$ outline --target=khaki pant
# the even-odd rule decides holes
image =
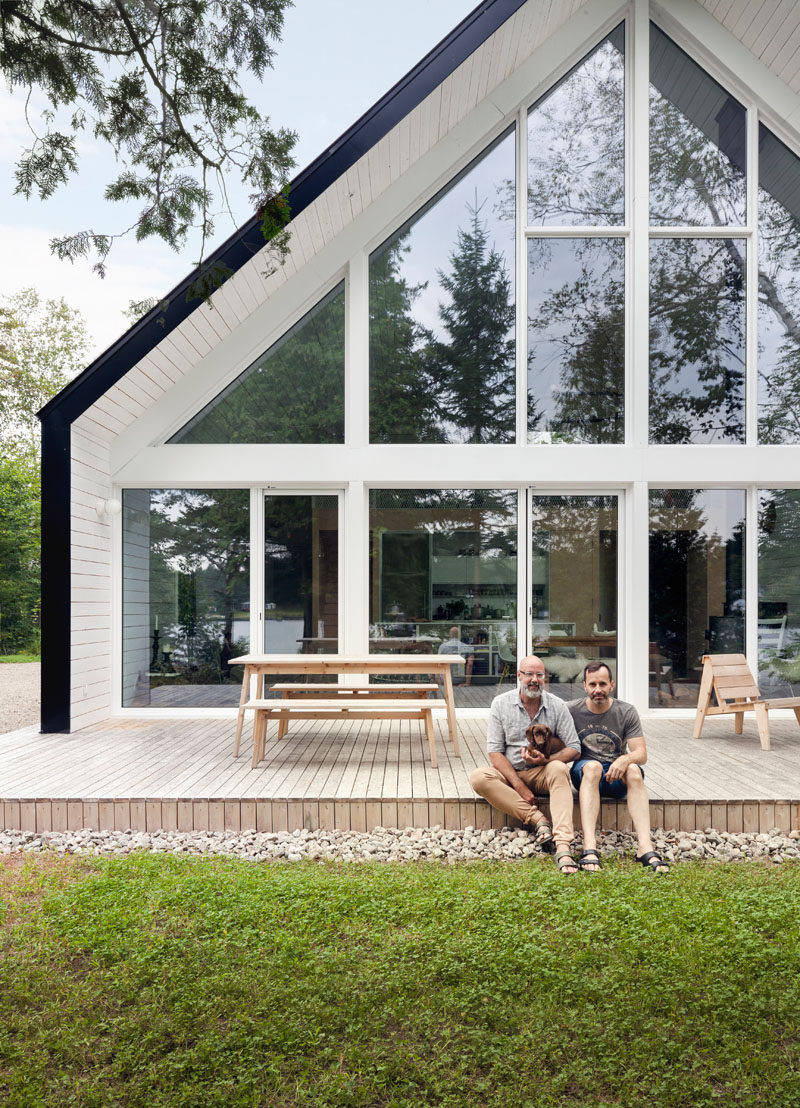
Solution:
[[[519,776],[532,792],[549,794],[555,844],[568,847],[574,838],[573,823],[573,798],[567,763],[552,760],[544,766],[517,771]],[[494,807],[525,824],[532,825],[534,809],[510,786],[501,772],[489,764],[475,769],[470,775],[470,783],[474,790]]]

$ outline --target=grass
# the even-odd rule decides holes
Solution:
[[[7,655],[0,655],[0,664],[6,663],[10,664],[17,663],[41,662],[41,656],[37,654],[19,653],[21,654]]]
[[[336,1106],[471,1108],[575,1108],[756,1106],[794,1108],[800,1103],[799,866],[681,864],[666,878],[655,878],[630,862],[610,862],[599,875],[564,878],[549,859],[517,864],[385,865],[254,864],[139,854],[123,859],[6,858],[0,874],[0,919],[5,954],[0,965],[0,1102],[14,1108],[79,1106],[332,1108]]]

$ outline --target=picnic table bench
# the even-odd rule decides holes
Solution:
[[[283,654],[246,655],[231,659],[229,665],[244,665],[244,671],[234,744],[234,757],[238,754],[245,712],[254,711],[254,766],[264,755],[264,741],[269,720],[278,719],[280,739],[284,735],[290,719],[329,719],[333,718],[388,719],[419,718],[424,723],[433,765],[437,764],[432,718],[433,708],[446,708],[449,735],[456,756],[460,756],[453,690],[451,666],[465,664],[465,658],[455,654],[400,654],[387,653],[379,655]],[[332,674],[377,675],[423,675],[441,679],[443,700],[422,699],[419,693],[431,691],[438,686],[420,684],[408,685],[391,683],[351,687],[331,684],[317,688],[316,695],[266,697],[265,683],[268,674],[287,675],[324,676]],[[255,678],[255,696],[250,698],[250,685]],[[312,685],[294,685],[294,688],[310,690]]]
[[[325,684],[303,683],[276,683],[269,688],[272,693],[281,693],[281,700],[301,698],[305,699],[309,697],[339,699],[344,696],[351,697],[357,695],[363,699],[380,698],[418,699],[439,691],[439,686],[435,684],[419,683],[407,684],[388,682],[380,684],[342,685],[330,683]],[[288,718],[280,721],[277,738],[282,738],[288,730]]]
[[[431,714],[436,702],[428,699],[410,699],[401,697],[385,699],[379,699],[357,693],[351,696],[338,694],[335,698],[310,698],[288,699],[268,698],[248,701],[245,707],[254,711],[253,744],[253,768],[264,756],[265,741],[268,725],[273,719],[279,722],[278,739],[284,736],[290,718],[306,720],[345,718],[350,719],[419,719],[423,721],[429,748],[432,768],[438,767],[435,734]]]

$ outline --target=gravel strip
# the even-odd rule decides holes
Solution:
[[[262,862],[281,860],[295,862],[303,860],[359,862],[370,861],[393,862],[428,860],[451,864],[473,860],[494,861],[524,860],[538,853],[526,831],[506,828],[499,830],[477,830],[471,827],[457,831],[434,827],[430,829],[391,829],[379,827],[368,833],[322,830],[269,833],[255,832],[102,831],[42,832],[6,831],[0,834],[0,854],[52,851],[59,854],[124,855],[137,851],[205,856],[220,855]],[[727,833],[708,828],[702,832],[667,832],[658,830],[653,833],[654,848],[670,862],[699,859],[714,862],[758,860],[775,864],[800,859],[800,831],[784,832],[776,828],[766,833]],[[634,853],[636,845],[635,836],[627,832],[608,832],[600,837],[600,852],[604,857]],[[575,852],[581,847],[578,836]]]
[[[0,735],[39,723],[40,684],[40,674],[41,666],[39,662],[31,663],[0,663]]]

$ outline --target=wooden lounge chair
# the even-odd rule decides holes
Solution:
[[[705,717],[732,713],[735,717],[735,734],[742,734],[745,711],[754,711],[762,749],[770,751],[770,740],[768,711],[773,708],[792,708],[800,724],[800,698],[762,699],[744,655],[740,654],[714,654],[703,656],[703,670],[693,737],[700,738]],[[716,706],[712,706],[712,692],[716,699]]]

